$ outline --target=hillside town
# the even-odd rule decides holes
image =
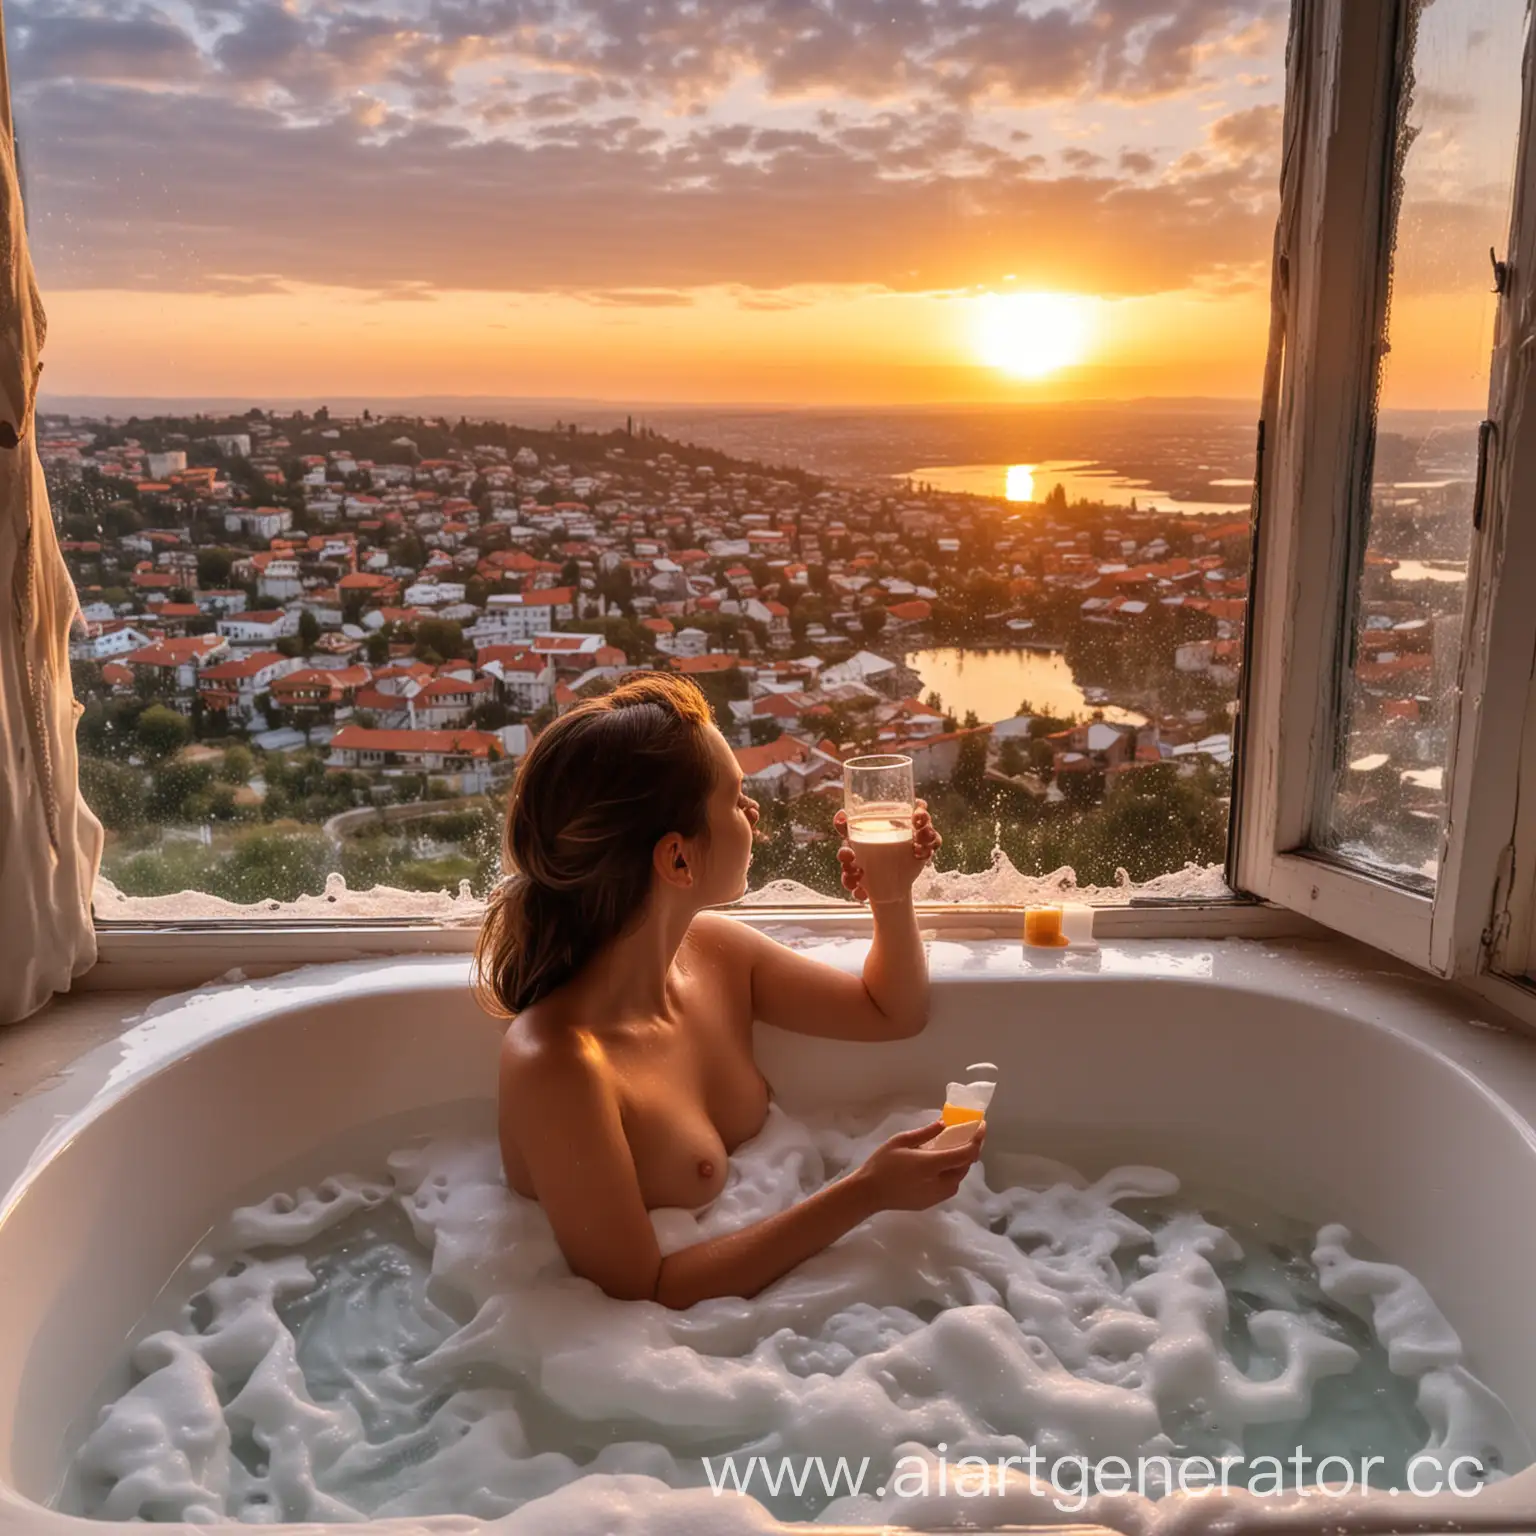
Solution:
[[[985,862],[1007,821],[1049,841],[1053,819],[1076,827],[1112,802],[1182,795],[1189,836],[1171,852],[1219,863],[1248,577],[1248,521],[1051,502],[1016,505],[896,483],[837,483],[660,438],[644,429],[536,431],[487,422],[334,416],[308,415],[109,421],[46,417],[39,444],[82,614],[73,646],[86,789],[115,839],[108,867],[161,884],[186,863],[151,877],[145,852],[169,839],[213,844],[246,828],[332,821],[343,813],[495,797],[547,721],[632,669],[663,668],[692,678],[708,696],[782,856],[759,858],[761,876],[831,874],[830,819],[845,757],[870,750],[907,752],[928,798],[946,796],[946,837],[962,860]],[[1035,648],[1065,655],[1087,707],[1064,717],[1019,700],[994,719],[939,696],[910,659],[938,647]],[[1387,666],[1409,681],[1427,651],[1397,622]],[[1170,852],[1154,836],[1149,852],[1106,850],[1138,880]]]

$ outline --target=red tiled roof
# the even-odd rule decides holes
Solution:
[[[253,676],[268,667],[283,662],[286,658],[279,652],[256,652],[242,659],[221,663],[203,670],[200,675],[200,683],[234,681]]]
[[[337,732],[330,742],[331,749],[368,751],[440,753],[490,758],[503,756],[500,740],[488,733],[474,730],[391,730],[367,728],[348,724]]]
[[[489,692],[494,685],[490,679],[483,678],[467,680],[450,677],[438,677],[425,684],[413,697],[413,702],[429,702],[435,698],[465,694],[475,694]]]
[[[672,666],[674,670],[685,675],[698,675],[716,673],[737,668],[741,665],[741,657],[731,653],[711,653],[697,657],[677,657],[673,659]]]
[[[809,759],[813,749],[805,743],[791,737],[782,736],[776,741],[759,746],[733,748],[734,754],[745,776],[749,777],[776,763],[803,762]]]
[[[127,653],[120,659],[124,664],[134,666],[144,665],[172,667],[198,660],[225,648],[227,643],[222,636],[205,636],[165,639]]]

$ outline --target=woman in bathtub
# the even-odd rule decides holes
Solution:
[[[730,1153],[764,1126],[770,1091],[752,1056],[754,1018],[807,1034],[870,1042],[914,1036],[927,1022],[928,978],[911,899],[911,885],[941,841],[919,802],[912,857],[866,875],[845,843],[839,852],[844,887],[873,908],[874,937],[861,980],[797,954],[741,923],[705,910],[733,901],[745,892],[758,807],[743,791],[740,768],[699,690],[682,678],[644,673],[557,719],[539,737],[519,770],[509,809],[506,846],[515,873],[492,898],[477,950],[477,983],[486,1006],[512,1019],[501,1054],[498,1119],[509,1187],[542,1203],[570,1268],[617,1298],[651,1298],[678,1309],[717,1295],[749,1297],[881,1209],[924,1209],[951,1196],[980,1150],[981,1137],[950,1151],[929,1148],[940,1121],[891,1137],[858,1169],[782,1212],[741,1230],[662,1256],[648,1211],[665,1207],[697,1208],[720,1194]]]

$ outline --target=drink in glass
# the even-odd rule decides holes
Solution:
[[[911,758],[902,755],[888,754],[853,758],[845,763],[844,793],[848,840],[865,877],[864,886],[872,901],[899,895],[910,888],[910,879],[900,884],[898,878],[904,867],[909,875],[913,851],[915,796]]]

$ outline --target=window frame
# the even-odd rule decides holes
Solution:
[[[278,917],[270,920],[173,922],[149,925],[108,923],[97,927],[99,962],[74,983],[77,991],[116,991],[153,987],[175,990],[225,979],[253,979],[301,965],[373,960],[415,954],[468,955],[475,949],[478,923],[402,919],[297,921]],[[1326,930],[1287,909],[1261,902],[1235,900],[1209,903],[1164,903],[1096,908],[1094,936],[1105,942],[1168,939],[1196,940],[1328,938]],[[873,926],[867,908],[829,903],[821,906],[736,906],[720,909],[724,915],[758,929],[786,927],[821,938],[870,936]],[[951,941],[1022,938],[1022,909],[1002,905],[919,905],[916,912],[924,939]]]
[[[1447,971],[1466,977],[1478,992],[1533,1018],[1536,1013],[1536,804],[1536,605],[1529,600],[1536,587],[1536,13],[1529,13],[1519,159],[1497,355],[1501,390],[1488,469],[1483,534],[1469,578],[1469,604],[1479,615],[1463,665],[1463,706],[1457,742],[1458,770],[1450,785],[1452,822],[1463,828],[1435,936],[1436,959]]]
[[[1391,237],[1391,163],[1406,38],[1406,0],[1297,0],[1293,16],[1281,216],[1276,245],[1276,304],[1261,429],[1266,446],[1256,501],[1255,567],[1231,883],[1430,971],[1468,981],[1478,976],[1498,858],[1513,817],[1519,746],[1511,748],[1507,708],[1519,668],[1492,665],[1521,635],[1534,636],[1529,600],[1532,532],[1510,515],[1536,479],[1536,416],[1529,353],[1512,346],[1512,316],[1531,306],[1532,199],[1532,28],[1528,23],[1514,221],[1490,370],[1489,419],[1496,423],[1478,500],[1483,515],[1472,539],[1439,878],[1432,893],[1416,891],[1318,850],[1314,843],[1333,781],[1362,521],[1355,512],[1369,491],[1374,393],[1382,353]]]

